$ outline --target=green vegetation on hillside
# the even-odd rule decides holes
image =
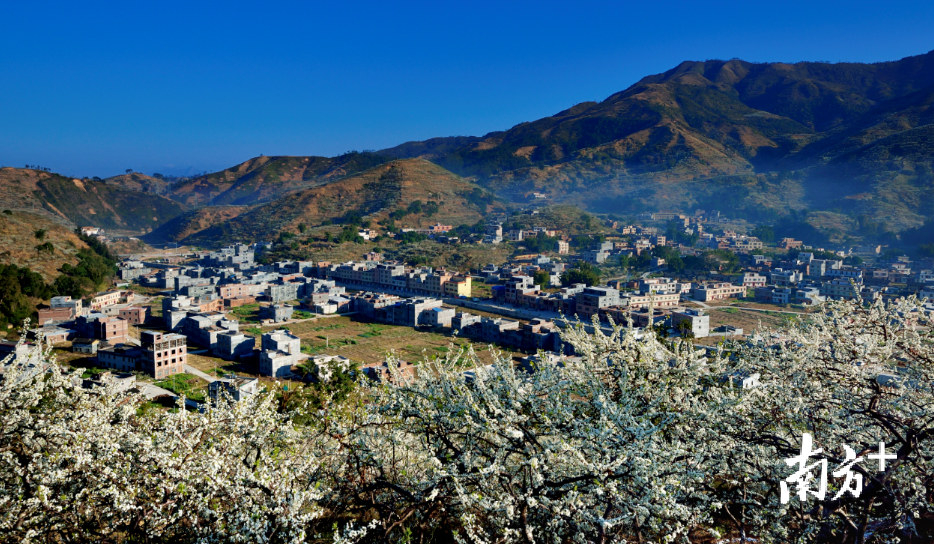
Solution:
[[[52,290],[44,281],[41,275],[31,271],[27,268],[22,268],[12,264],[8,265],[0,264],[0,318],[0,325],[11,324],[17,326],[26,319],[34,316],[36,307],[34,299],[45,300],[52,296]]]
[[[13,265],[0,265],[0,324],[18,324],[28,317],[34,318],[36,314],[36,306],[39,301],[49,300],[53,296],[69,296],[79,299],[108,285],[116,272],[116,260],[105,245],[95,238],[81,235],[79,229],[75,234],[90,247],[78,250],[79,261],[75,266],[65,262],[60,269],[61,274],[51,284],[47,284],[41,275],[26,268]]]

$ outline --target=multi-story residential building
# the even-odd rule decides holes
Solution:
[[[803,273],[797,270],[787,270],[780,268],[776,268],[771,271],[771,275],[772,283],[779,287],[794,287],[799,282],[803,280]]]
[[[218,356],[226,360],[237,360],[251,356],[253,352],[255,344],[255,338],[246,335],[237,331],[226,331],[218,334],[216,346],[213,351]]]
[[[209,384],[208,389],[209,396],[215,403],[225,399],[230,401],[237,402],[256,394],[258,390],[259,379],[231,374],[223,378],[217,379]]]
[[[632,225],[626,225],[628,226],[623,226],[618,229],[620,233],[624,235],[635,234],[637,233],[637,227]]]
[[[210,253],[206,257],[202,258],[202,262],[206,267],[225,268],[232,268],[236,270],[244,270],[250,268],[254,265],[254,258],[255,254],[252,247],[242,244],[226,247],[218,251]]]
[[[523,230],[510,230],[506,232],[506,238],[510,241],[514,241],[518,242],[523,240]]]
[[[303,357],[300,350],[300,339],[284,329],[263,334],[261,338],[261,350],[259,364],[259,370],[262,375],[281,377],[290,375],[292,366],[297,364]]]
[[[763,266],[763,265],[767,266],[771,264],[771,259],[763,255],[753,255],[752,258],[753,264],[756,266]]]
[[[304,284],[296,282],[284,282],[280,284],[270,284],[266,289],[266,294],[270,301],[275,303],[295,300],[298,299],[298,294],[299,288]]]
[[[503,291],[503,300],[511,304],[517,304],[519,292],[530,292],[537,291],[540,289],[534,285],[534,281],[532,277],[523,275],[516,275],[506,281]]]
[[[732,249],[738,252],[745,253],[757,250],[762,249],[763,243],[757,237],[749,237],[743,236],[743,237],[732,238]]]
[[[217,286],[217,292],[219,297],[223,299],[229,299],[243,297],[248,297],[257,295],[262,289],[261,285],[249,284],[233,283],[231,284],[225,284]]]
[[[74,319],[74,309],[66,307],[54,308],[42,306],[37,308],[38,318],[39,325],[44,325],[48,323],[63,322]]]
[[[132,346],[121,345],[97,350],[98,367],[107,368],[125,372],[129,372],[142,370],[142,350]]]
[[[270,304],[272,305],[261,306],[259,310],[259,318],[264,320],[267,319],[271,320],[276,323],[279,323],[287,321],[292,318],[294,310],[293,306],[286,304]]]
[[[453,229],[453,226],[449,225],[444,225],[437,223],[428,227],[429,234],[442,234],[447,232]]]
[[[451,277],[444,285],[444,295],[451,297],[470,297],[472,293],[472,278],[468,275]]]
[[[770,303],[772,302],[772,293],[776,287],[768,286],[762,286],[754,289],[754,297],[757,302]]]
[[[180,330],[189,314],[192,313],[221,312],[224,308],[224,300],[213,296],[194,297],[179,296],[169,297],[165,297],[162,301],[162,310],[164,325],[165,329],[175,332]]]
[[[562,240],[557,241],[558,247],[558,254],[565,255],[563,254],[568,254],[570,249],[569,242]]]
[[[828,274],[829,270],[842,268],[842,261],[822,259],[813,259],[808,263],[807,274],[807,278],[817,280],[822,278]]]
[[[100,311],[107,307],[115,305],[120,302],[121,295],[121,291],[109,291],[100,293],[93,297],[90,302],[90,309],[93,311]]]
[[[825,297],[821,295],[819,286],[799,286],[799,288],[795,290],[795,298],[794,302],[797,304],[806,305],[812,305],[819,304],[825,301]]]
[[[722,300],[727,298],[741,296],[745,295],[745,287],[739,286],[723,282],[725,283],[707,283],[696,286],[693,290],[695,300],[706,302],[718,300]]]
[[[184,372],[184,367],[187,363],[187,340],[185,336],[178,334],[144,330],[140,332],[140,337],[142,356],[140,370],[149,374],[155,378],[160,379]]]
[[[401,300],[398,296],[390,295],[379,293],[370,293],[368,292],[352,297],[352,310],[365,316],[370,319],[376,319],[378,310],[394,305]]]
[[[428,325],[431,320],[427,314],[435,308],[440,308],[442,305],[442,301],[438,299],[424,298],[414,298],[400,301],[393,305],[377,312],[377,316],[382,316],[382,321],[386,321],[394,324],[415,327],[421,325]]]
[[[767,281],[766,277],[761,275],[757,273],[748,272],[743,274],[741,281],[741,285],[746,288],[755,288],[762,287],[766,285]]]
[[[78,318],[76,322],[76,327],[80,336],[84,337],[97,339],[113,345],[126,342],[128,334],[128,323],[124,320],[117,317],[109,317],[99,313],[92,313]]]
[[[793,249],[801,247],[804,242],[796,240],[792,238],[784,238],[779,242],[778,246],[783,249]]]
[[[590,318],[591,316],[599,314],[600,309],[620,305],[620,295],[618,290],[608,287],[586,287],[581,293],[577,295],[577,314],[582,318]]]
[[[840,268],[827,269],[826,276],[832,280],[835,279],[851,280],[857,284],[862,284],[863,280],[863,270],[850,267],[845,267],[841,266]]]
[[[860,292],[861,284],[861,280],[858,284],[853,278],[837,277],[822,283],[819,291],[822,296],[833,299],[852,300],[856,298]]]
[[[150,308],[147,306],[134,306],[125,308],[119,310],[119,318],[125,320],[129,325],[138,326],[144,324],[148,318],[150,313]]]
[[[852,300],[856,298],[860,291],[863,283],[856,283],[852,278],[842,278],[838,277],[821,283],[820,294],[825,297],[837,300]]]
[[[588,262],[597,263],[597,264],[606,262],[609,255],[608,251],[600,250],[586,250],[581,255],[582,259]]]
[[[658,292],[656,293],[624,293],[620,295],[618,306],[627,311],[631,311],[640,310],[651,305],[656,308],[669,308],[678,307],[682,296],[678,293],[668,293]]]
[[[239,323],[234,320],[228,319],[225,314],[219,312],[214,313],[189,313],[187,317],[183,320],[181,330],[190,341],[198,345],[212,350],[216,348],[218,334],[229,331],[239,331]]]
[[[667,294],[687,294],[691,288],[691,283],[683,283],[671,278],[660,277],[658,278],[640,278],[638,284],[638,291],[642,294],[654,293]]]
[[[501,318],[496,318],[482,317],[480,323],[480,339],[485,342],[494,343],[505,343],[503,340],[507,331],[518,331],[520,327],[519,321],[514,321]]]
[[[67,308],[71,310],[72,318],[78,317],[84,314],[83,304],[81,299],[73,299],[69,296],[57,296],[50,299],[50,307],[53,309]]]
[[[501,242],[503,238],[503,230],[501,224],[492,224],[487,227],[486,232],[483,238],[482,243],[497,244]]]
[[[794,301],[794,290],[790,287],[777,287],[772,290],[771,297],[771,302],[774,304],[789,304]]]
[[[450,327],[455,315],[455,310],[451,308],[436,307],[424,313],[424,325],[435,328],[444,327]]]
[[[118,272],[118,277],[123,280],[128,281],[132,281],[148,274],[152,273],[153,269],[145,266],[141,263],[134,263],[138,265],[131,265],[124,267],[122,265]]]
[[[671,313],[671,324],[677,330],[680,323],[685,323],[695,338],[703,338],[709,336],[710,327],[709,324],[709,316],[702,309],[684,309],[680,310],[673,310]]]
[[[636,240],[633,244],[633,251],[637,254],[641,254],[642,251],[648,251],[652,249],[652,245],[650,241],[645,239]]]

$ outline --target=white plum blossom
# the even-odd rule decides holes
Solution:
[[[779,329],[709,349],[615,325],[611,334],[571,326],[562,336],[579,357],[558,363],[544,357],[531,374],[517,369],[508,357],[492,349],[493,368],[466,378],[464,370],[480,366],[480,358],[469,346],[417,364],[418,376],[376,384],[359,375],[358,388],[347,402],[325,402],[309,424],[280,411],[271,391],[237,403],[218,403],[202,411],[140,412],[141,397],[107,390],[90,392],[77,387],[46,352],[37,354],[49,370],[33,374],[7,364],[0,390],[0,540],[29,542],[120,541],[201,542],[407,542],[534,543],[687,542],[710,537],[732,542],[919,542],[934,539],[934,348],[929,319],[919,301],[911,298],[891,303],[833,302]],[[813,439],[814,461],[828,465],[827,489],[823,499],[791,492],[783,505],[780,484],[795,472],[785,461],[800,454],[804,435]],[[741,390],[731,376],[758,372],[760,386]],[[874,462],[881,442],[887,447],[884,469]]]

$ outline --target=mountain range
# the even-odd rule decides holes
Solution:
[[[919,226],[934,215],[934,52],[884,63],[752,63],[739,60],[687,61],[663,73],[649,76],[600,102],[584,102],[545,118],[481,136],[437,137],[374,152],[350,153],[332,158],[308,156],[260,156],[216,173],[169,181],[134,173],[101,181],[77,180],[41,171],[5,168],[0,171],[0,195],[20,208],[39,207],[56,216],[110,228],[153,230],[152,239],[206,241],[211,236],[269,236],[278,230],[339,220],[350,211],[383,216],[417,194],[444,193],[444,201],[466,206],[470,216],[483,211],[462,196],[477,190],[512,203],[572,204],[593,211],[624,215],[651,210],[716,209],[730,216],[769,221],[795,211],[812,210],[812,221],[857,237],[865,223],[894,233]],[[383,176],[395,171],[414,184],[402,191],[384,184]],[[416,191],[418,183],[433,189]]]
[[[0,167],[0,207],[11,210],[27,210],[45,215],[55,221],[78,225],[92,225],[115,231],[148,231],[188,209],[185,205],[155,193],[143,193],[128,181],[122,184],[115,184],[100,180],[72,178],[41,170]]]
[[[436,138],[422,142],[410,142],[378,152],[395,157],[422,157],[478,182],[512,201],[527,201],[533,192],[545,193],[554,201],[571,202],[599,211],[637,211],[641,209],[711,207],[721,203],[730,212],[754,216],[781,212],[789,207],[833,210],[873,215],[898,230],[921,223],[930,212],[931,164],[934,148],[932,129],[934,90],[934,51],[923,55],[877,64],[837,63],[752,63],[739,60],[685,62],[666,72],[648,77],[600,102],[585,102],[551,116],[480,137]]]
[[[292,192],[271,202],[254,206],[215,206],[199,208],[176,217],[143,238],[150,243],[178,242],[205,245],[221,241],[244,240],[271,240],[281,231],[296,232],[301,224],[308,226],[347,222],[351,217],[373,221],[387,221],[395,211],[400,227],[423,228],[435,222],[455,225],[476,223],[491,209],[498,206],[491,195],[478,186],[430,162],[419,159],[403,159],[388,162],[356,174],[342,177],[331,182]],[[417,201],[424,203],[416,210],[409,205]],[[302,163],[301,158],[293,157],[293,162]]]

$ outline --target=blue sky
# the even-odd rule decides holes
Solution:
[[[258,155],[335,155],[348,150],[378,149],[433,136],[480,135],[552,114],[582,101],[601,100],[647,75],[667,70],[681,61],[737,57],[752,61],[885,61],[934,50],[934,2],[696,2],[499,2],[125,2],[113,3],[5,2],[0,9],[4,25],[0,41],[0,166],[38,164],[68,175],[110,176],[129,168],[144,172],[215,171]]]

